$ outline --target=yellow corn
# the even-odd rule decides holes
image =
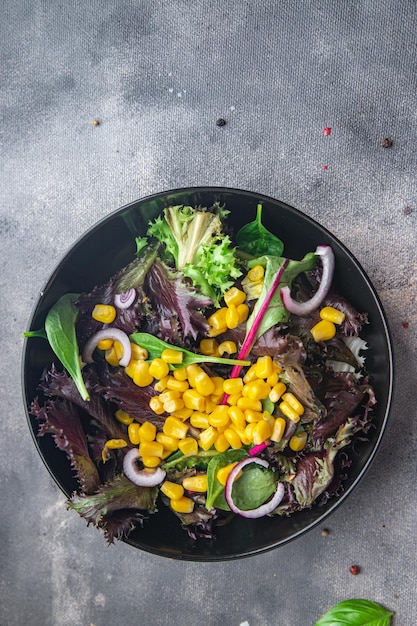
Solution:
[[[238,449],[242,447],[242,442],[239,436],[236,431],[231,428],[227,428],[224,432],[224,436],[229,443],[232,448],[234,449]]]
[[[156,467],[160,464],[161,460],[161,458],[156,456],[148,455],[150,456],[142,456],[142,462],[145,467],[152,468]]]
[[[157,381],[154,385],[154,387],[155,391],[159,392],[163,392],[167,387],[168,381],[170,377],[169,374],[162,379]]]
[[[249,441],[250,442],[252,442],[253,438],[253,431],[256,424],[256,422],[251,422],[253,423],[248,423],[246,427],[245,428],[245,434]]]
[[[206,407],[206,401],[205,397],[200,394],[197,390],[193,389],[189,389],[184,392],[182,397],[185,407],[198,411],[204,412]]]
[[[111,449],[120,449],[125,447],[129,444],[123,439],[111,439],[106,441],[105,446],[106,448]]]
[[[139,445],[139,453],[141,457],[154,456],[158,457],[162,457],[164,451],[163,444],[159,442],[155,441],[142,441]]]
[[[263,379],[267,379],[271,375],[274,373],[273,362],[271,356],[265,355],[258,358],[255,367],[255,371],[257,378]]]
[[[247,423],[257,422],[261,420],[262,420],[262,413],[259,411],[255,411],[252,409],[245,409],[244,412],[244,416]]]
[[[215,389],[215,385],[208,374],[203,370],[195,376],[194,381],[194,386],[198,393],[205,397],[210,395],[214,393]]]
[[[292,393],[288,392],[283,394],[282,399],[282,400],[286,402],[301,416],[304,412],[304,407],[301,403]]]
[[[281,441],[285,431],[286,427],[286,422],[284,418],[280,417],[279,417],[275,419],[275,421],[270,438],[273,441],[278,443]]]
[[[149,401],[149,406],[154,413],[158,415],[162,415],[165,411],[164,406],[160,399],[161,398],[157,396],[153,396]]]
[[[92,316],[95,320],[100,322],[104,324],[111,324],[115,320],[116,316],[116,308],[111,305],[100,304],[96,304],[92,312]]]
[[[167,382],[166,388],[169,390],[173,390],[177,391],[181,393],[185,391],[185,390],[189,388],[189,385],[187,380],[179,380],[175,377],[173,376],[169,376]]]
[[[323,319],[312,327],[310,331],[313,337],[316,342],[325,341],[332,339],[336,333],[336,327],[334,323],[330,321]]]
[[[271,390],[269,395],[269,399],[273,402],[276,403],[286,391],[286,385],[282,382],[278,382],[277,384],[273,386]]]
[[[216,450],[220,453],[222,453],[226,451],[230,446],[229,442],[228,442],[223,433],[220,433],[217,437],[214,443],[214,446]]]
[[[227,327],[226,318],[226,314],[228,309],[227,307],[223,307],[218,309],[211,315],[208,317],[207,321],[210,327],[211,327],[215,330],[219,330]]]
[[[228,396],[227,400],[227,404],[230,406],[236,406],[237,404],[237,403],[242,396],[241,397],[241,393],[236,393],[238,394],[232,394]]]
[[[261,282],[264,278],[265,271],[264,267],[260,265],[256,265],[248,271],[247,276],[248,280],[254,283]]]
[[[233,395],[241,392],[243,388],[243,379],[239,377],[235,377],[237,378],[233,378],[224,380],[223,385],[223,392],[229,395]]]
[[[208,337],[213,338],[218,336],[226,332],[227,331],[227,327],[225,324],[225,326],[218,329],[212,328],[214,327],[209,327],[209,330],[207,334]]]
[[[170,499],[170,505],[173,510],[180,513],[191,513],[194,508],[194,501],[190,498],[184,496],[178,499]]]
[[[140,442],[140,424],[136,422],[132,422],[132,423],[128,425],[128,435],[130,442],[134,445],[138,445]]]
[[[161,358],[156,358],[149,364],[149,371],[150,375],[154,377],[155,379],[160,380],[167,376],[169,372],[169,367],[168,363]]]
[[[236,406],[230,406],[228,409],[228,414],[231,421],[237,428],[242,429],[246,428],[246,422],[244,413],[240,407]]]
[[[209,419],[209,424],[217,428],[227,426],[229,423],[229,407],[226,405],[218,405],[214,410],[209,416],[208,421]]]
[[[239,304],[236,308],[237,311],[239,324],[240,324],[246,321],[249,315],[249,307],[247,304],[243,303]]]
[[[179,411],[183,409],[185,406],[184,402],[182,398],[177,398],[164,402],[163,407],[164,407],[164,411],[171,414]]]
[[[174,416],[169,416],[165,421],[163,428],[163,432],[167,435],[180,439],[185,438],[187,434],[188,430],[188,425],[177,418],[173,417]]]
[[[220,468],[217,472],[216,477],[219,482],[224,486],[225,486],[228,478],[232,470],[235,466],[238,463],[232,463],[230,464]]]
[[[246,384],[253,381],[257,379],[256,372],[256,364],[252,364],[246,372],[243,378],[243,382]]]
[[[226,291],[224,295],[224,299],[226,306],[230,307],[232,305],[237,306],[242,303],[246,300],[246,296],[245,292],[235,287],[233,287]]]
[[[155,439],[156,433],[156,426],[150,422],[144,422],[140,427],[139,433],[140,441],[152,441]]]
[[[223,397],[223,386],[224,380],[222,377],[218,376],[214,376],[210,379],[214,382],[215,388],[213,394],[214,395]]]
[[[160,393],[159,397],[162,403],[168,402],[173,400],[176,399],[180,399],[181,397],[181,392],[177,390],[171,390],[167,389]]]
[[[333,307],[327,306],[322,308],[320,312],[320,318],[334,323],[339,325],[344,321],[345,317],[345,313]]]
[[[181,452],[185,455],[194,455],[198,453],[198,444],[196,440],[192,437],[186,437],[185,439],[181,439],[178,444],[178,446]]]
[[[104,339],[100,341],[99,341],[97,345],[97,349],[105,351],[110,350],[110,349],[113,345],[113,340],[111,339]]]
[[[148,351],[144,348],[137,344],[133,342],[129,342],[131,343],[132,357],[133,359],[140,360],[147,360],[148,358]]]
[[[169,364],[181,364],[183,361],[183,352],[179,350],[168,348],[162,351],[161,355],[161,359],[165,362]]]
[[[214,427],[210,426],[204,430],[200,433],[199,442],[199,446],[204,450],[209,450],[214,444],[218,435],[218,433]]]
[[[270,385],[271,389],[279,382],[279,377],[278,373],[274,371],[275,372],[266,378],[266,382]]]
[[[235,342],[230,340],[226,341],[222,341],[218,347],[218,353],[221,357],[225,354],[231,355],[236,353],[237,351],[237,347]]]
[[[290,449],[296,452],[300,451],[305,447],[307,439],[307,435],[306,431],[303,431],[303,430],[296,433],[290,438],[289,445]]]
[[[237,311],[237,307],[235,305],[231,305],[227,308],[226,317],[226,322],[227,328],[232,329],[236,328],[239,324],[239,316]]]
[[[177,500],[183,497],[184,493],[184,489],[182,485],[171,481],[165,480],[160,488],[161,492],[171,500]]]
[[[218,354],[218,347],[219,349],[218,342],[213,338],[204,338],[206,339],[202,339],[199,345],[199,350],[201,354],[208,356],[213,356]]]
[[[252,437],[249,437],[246,432],[246,426],[243,428],[241,428],[236,425],[232,423],[230,427],[230,428],[236,432],[240,439],[242,443],[242,445],[248,445],[252,443]]]
[[[133,422],[133,417],[132,417],[126,412],[121,409],[120,409],[115,412],[115,417],[119,422],[123,424],[128,425]]]
[[[196,428],[205,429],[209,427],[209,416],[206,414],[198,411],[194,411],[190,418],[190,423],[192,426]]]
[[[196,377],[200,374],[205,373],[203,369],[200,365],[194,363],[192,364],[187,366],[186,368],[188,381],[191,387],[195,388],[196,384]]]
[[[183,486],[186,490],[201,493],[205,493],[207,490],[207,474],[198,474],[194,476],[185,477],[182,482]]]
[[[149,372],[149,364],[145,361],[137,360],[139,361],[135,361],[135,369],[133,377],[133,381],[137,386],[141,387],[145,387],[151,385],[154,379]]]
[[[180,368],[175,368],[173,371],[173,376],[176,380],[181,381],[186,381],[188,377],[186,367],[182,367]]]
[[[255,411],[261,412],[262,410],[262,404],[261,400],[253,400],[247,397],[242,397],[237,400],[237,407],[244,411],[248,409]]]
[[[253,430],[253,435],[252,439],[254,444],[257,445],[267,440],[271,435],[271,429],[270,425],[267,420],[263,420],[258,421],[255,426]]]
[[[172,452],[179,449],[179,439],[165,434],[164,432],[158,432],[156,435],[156,441],[162,444],[165,450]]]
[[[289,419],[295,423],[297,423],[300,419],[300,415],[293,409],[291,405],[284,401],[279,404],[279,407],[284,416],[285,416]]]
[[[189,409],[184,406],[184,408],[176,410],[172,414],[179,419],[183,421],[186,420],[192,415],[193,411],[192,409]]]
[[[115,367],[119,364],[119,361],[123,354],[123,349],[120,342],[115,341],[110,348],[105,351],[105,358],[107,362],[111,365]],[[118,345],[120,347],[117,347],[117,343]]]
[[[271,388],[265,380],[258,379],[246,384],[245,384],[242,390],[242,395],[249,398],[253,400],[262,400],[267,398],[271,392]]]

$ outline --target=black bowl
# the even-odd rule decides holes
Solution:
[[[277,234],[285,243],[285,255],[298,260],[321,244],[331,245],[336,257],[334,287],[360,311],[368,312],[370,322],[360,334],[370,347],[367,353],[367,368],[378,400],[373,423],[366,442],[360,442],[356,445],[344,493],[323,505],[299,512],[288,518],[266,517],[254,521],[235,516],[231,522],[217,530],[217,540],[192,542],[168,508],[162,505],[159,511],[144,526],[131,533],[127,541],[132,546],[159,555],[177,559],[200,561],[213,561],[239,558],[261,553],[285,544],[310,530],[326,518],[343,503],[359,482],[372,462],[386,426],[392,393],[393,369],[391,342],[385,315],[376,292],[361,266],[344,245],[323,227],[297,210],[277,200],[250,192],[226,188],[204,187],[174,190],[153,195],[125,206],[103,219],[74,244],[50,277],[34,310],[29,328],[33,330],[43,327],[46,314],[59,297],[68,292],[90,291],[95,285],[105,282],[111,275],[131,261],[135,253],[135,237],[145,234],[149,221],[155,218],[166,206],[183,204],[209,206],[216,202],[224,203],[231,212],[228,221],[235,231],[244,224],[254,219],[257,203],[263,202],[263,221],[266,227]],[[77,486],[65,454],[56,449],[51,437],[37,438],[38,423],[27,412],[27,419],[36,447],[51,475],[65,495],[69,496]],[[23,362],[23,385],[26,408],[37,394],[37,385],[43,370],[55,357],[43,339],[30,339],[25,342]]]

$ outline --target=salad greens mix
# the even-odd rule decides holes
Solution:
[[[44,329],[25,334],[47,339],[57,358],[43,374],[29,413],[39,421],[39,436],[52,435],[57,447],[67,455],[79,485],[67,505],[103,531],[109,543],[128,534],[166,504],[192,539],[215,539],[217,525],[235,514],[249,518],[290,515],[307,507],[318,506],[342,491],[353,439],[369,430],[375,399],[361,352],[367,347],[358,334],[368,318],[332,289],[334,257],[330,247],[320,246],[299,261],[283,257],[284,243],[262,225],[262,206],[258,205],[256,219],[233,235],[229,231],[226,208],[215,204],[211,207],[169,206],[149,226],[146,236],[136,239],[137,253],[132,262],[89,293],[66,294],[49,310]]]

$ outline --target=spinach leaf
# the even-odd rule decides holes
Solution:
[[[172,345],[148,333],[135,333],[130,336],[130,340],[148,351],[149,359],[150,360],[161,357],[162,352],[166,349],[174,349],[183,353],[183,359],[181,363],[177,365],[172,365],[173,368],[181,368],[194,363],[202,363],[206,362],[223,364],[228,365],[237,365],[246,366],[250,365],[250,361],[245,361],[233,359],[227,359],[213,356],[199,355],[180,347]]]
[[[236,241],[239,249],[254,256],[261,256],[265,254],[278,257],[282,255],[284,247],[283,242],[264,227],[261,221],[262,213],[262,204],[258,204],[256,219],[242,227],[236,234]]]
[[[61,297],[50,310],[47,315],[45,322],[45,330],[47,338],[53,351],[66,369],[74,381],[81,396],[85,401],[89,400],[89,394],[84,382],[82,375],[79,356],[79,349],[76,334],[75,326],[78,313],[74,305],[74,303],[80,294],[69,293]]]
[[[243,469],[242,474],[234,483],[232,492],[233,500],[238,507],[243,510],[249,510],[257,508],[267,501],[276,490],[277,486],[273,472],[262,468],[254,464],[251,464]]]
[[[207,468],[207,479],[208,485],[206,503],[206,508],[209,510],[215,507],[223,510],[230,511],[228,506],[224,497],[224,486],[218,481],[217,476],[218,470],[232,463],[238,462],[247,457],[248,453],[243,449],[238,449],[234,450],[229,450],[223,453],[219,453],[214,457],[210,461]]]
[[[320,619],[316,622],[315,626],[389,626],[394,613],[386,609],[379,604],[371,601],[360,599],[353,599],[340,602],[331,609]]]

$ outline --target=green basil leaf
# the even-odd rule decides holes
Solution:
[[[234,483],[232,493],[234,503],[242,510],[249,510],[258,508],[270,498],[276,490],[277,486],[274,473],[255,464],[251,464],[243,469],[242,474]]]
[[[69,293],[61,297],[50,310],[47,315],[45,322],[45,330],[47,338],[53,351],[66,369],[74,381],[83,400],[89,400],[89,394],[86,388],[82,375],[79,354],[79,349],[76,334],[75,326],[78,313],[74,305],[74,303],[80,294]]]
[[[214,457],[210,461],[207,468],[207,478],[208,486],[207,490],[206,507],[209,510],[215,507],[223,510],[230,511],[228,506],[224,497],[224,486],[218,481],[217,476],[218,470],[232,463],[238,462],[247,457],[248,453],[242,447],[241,449],[229,450],[223,453],[219,453]]]
[[[284,248],[283,242],[264,227],[261,221],[262,213],[262,204],[258,204],[256,219],[242,227],[236,234],[236,241],[239,249],[253,256],[261,256],[265,254],[279,257],[282,255]]]
[[[174,349],[183,353],[183,359],[181,364],[171,366],[174,368],[181,368],[194,363],[202,363],[206,362],[223,364],[228,365],[238,365],[245,366],[250,365],[250,361],[245,361],[234,359],[229,359],[212,356],[199,355],[180,347],[172,345],[148,333],[135,333],[130,336],[130,340],[148,351],[149,360],[161,357],[162,352],[166,349]]]
[[[320,619],[316,622],[315,626],[389,626],[391,622],[391,617],[395,614],[389,611],[379,604],[368,600],[358,599],[353,599],[340,602],[331,609]]]

